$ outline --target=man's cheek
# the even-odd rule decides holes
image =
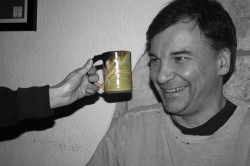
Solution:
[[[199,75],[199,71],[196,70],[198,69],[192,67],[186,68],[184,69],[183,67],[182,71],[181,69],[179,73],[183,73],[181,74],[184,78],[185,79],[188,81],[190,81],[194,79]]]

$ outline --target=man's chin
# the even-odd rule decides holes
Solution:
[[[181,112],[185,109],[186,104],[185,103],[184,104],[185,100],[181,100],[170,98],[166,99],[163,99],[162,102],[164,108],[166,112],[174,114],[177,114]]]

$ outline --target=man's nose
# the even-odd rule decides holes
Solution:
[[[162,65],[159,71],[157,79],[158,83],[163,84],[169,81],[170,80],[174,79],[175,75],[174,68],[171,67],[171,65],[169,65],[165,64],[167,65]]]

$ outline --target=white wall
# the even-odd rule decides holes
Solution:
[[[132,51],[133,57],[132,61],[133,67],[144,50],[145,40],[145,35],[148,25],[159,10],[168,0],[63,0],[38,0],[38,14],[37,31],[19,32],[0,32],[0,86],[5,86],[15,89],[19,87],[39,86],[48,84],[53,85],[59,82],[71,71],[81,66],[90,58],[94,55],[107,51],[124,49]],[[70,116],[58,119],[53,127],[40,131],[32,131],[26,132],[14,139],[0,142],[0,166],[49,166],[84,165],[92,155],[98,143],[105,133],[110,123],[113,114],[115,103],[108,103],[101,97],[97,102],[91,105],[84,106]]]

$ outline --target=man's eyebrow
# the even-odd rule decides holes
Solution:
[[[185,49],[177,51],[173,51],[169,54],[172,56],[183,54],[184,54],[196,57],[196,56],[197,55],[192,52]],[[158,57],[156,55],[150,52],[148,54],[149,57]]]
[[[148,55],[150,57],[156,57],[156,55],[152,53],[149,52]]]
[[[171,52],[171,55],[175,55],[184,54],[192,56],[197,56],[195,54],[190,51],[189,51],[185,49],[177,51],[175,51]]]

